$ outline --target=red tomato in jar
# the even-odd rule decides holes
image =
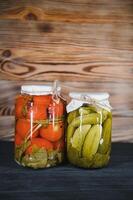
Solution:
[[[25,118],[28,119],[39,120],[43,120],[47,119],[47,108],[43,105],[42,104],[34,105],[33,102],[28,102],[26,106],[26,110],[27,112]]]
[[[62,117],[62,116],[64,113],[64,105],[62,101],[60,99],[59,103],[54,102],[54,101],[49,105],[48,110],[49,114],[49,118],[51,119],[54,117],[52,116],[59,118],[57,117]]]
[[[23,139],[29,135],[30,135],[31,126],[30,121],[29,121],[25,119],[18,119],[16,123],[16,130],[17,134],[19,134],[22,139],[23,137]],[[38,129],[35,133],[33,133],[32,137],[36,137],[39,133]]]
[[[58,141],[63,135],[64,131],[64,128],[63,123],[60,123],[56,124],[50,124],[46,127],[44,127],[40,128],[40,135],[41,137],[46,139],[52,142]]]
[[[47,118],[47,107],[45,105],[39,104],[38,105],[34,105],[33,108],[34,109],[30,109],[33,111],[33,120],[46,120]],[[30,114],[31,115],[31,112],[30,110]],[[32,117],[30,116],[30,118]]]
[[[63,150],[65,145],[65,143],[63,139],[62,139],[58,141],[53,143],[54,149],[57,150],[58,149],[59,150]]]
[[[32,102],[28,105],[27,106],[28,113],[27,114],[27,118],[31,119],[32,115],[32,111],[33,113],[33,120],[46,120],[48,117],[47,112],[48,106],[50,103],[52,98],[51,95],[43,95],[41,96],[33,96],[33,102]]]
[[[31,145],[27,148],[26,153],[27,154],[31,154],[35,148],[43,148],[47,150],[53,149],[53,144],[46,140],[41,138],[33,138],[31,141]]]
[[[17,98],[15,108],[15,114],[16,118],[24,118],[31,119],[32,115],[32,111],[33,113],[33,120],[43,120],[47,119],[47,112],[48,106],[51,102],[52,98],[51,95],[34,96],[32,97],[27,95],[23,96],[21,95]]]
[[[16,118],[21,118],[25,116],[25,115],[24,111],[23,113],[24,107],[27,103],[29,97],[27,96],[25,96],[25,97],[21,95],[17,97],[15,105],[15,114]]]
[[[21,145],[23,141],[23,140],[19,134],[17,132],[15,135],[15,145]]]
[[[52,96],[50,95],[40,95],[38,96],[34,96],[33,99],[34,105],[42,104],[45,105],[49,105],[50,104],[52,100]]]

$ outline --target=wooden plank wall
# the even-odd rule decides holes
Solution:
[[[109,92],[111,96],[110,100],[113,107],[113,141],[126,141],[133,142],[133,0],[113,0],[109,1],[105,0],[49,0],[23,0],[19,1],[11,0],[0,0],[0,134],[2,139],[12,139],[14,131],[14,97],[19,92],[21,84],[30,83],[47,84],[47,82],[57,79],[61,81],[65,97],[68,92],[73,90],[78,91],[92,91]]]

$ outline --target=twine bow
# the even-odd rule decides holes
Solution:
[[[55,101],[58,105],[60,100],[59,97],[59,91],[58,93],[59,81],[57,80],[55,80],[53,84],[52,97],[54,102]]]

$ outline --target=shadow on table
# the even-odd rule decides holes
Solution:
[[[117,143],[112,143],[112,147],[111,158],[110,165],[107,167],[115,167],[123,164],[127,162],[133,162],[133,143],[125,143],[115,142]],[[14,160],[14,147],[13,142],[4,141],[0,141],[0,166],[3,167],[7,167],[14,168],[18,167],[17,163]]]

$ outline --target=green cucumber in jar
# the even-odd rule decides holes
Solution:
[[[72,125],[71,127],[71,123],[69,126],[68,124],[66,137],[67,147],[67,151],[69,147],[69,146],[71,143],[71,139],[74,133],[75,129]]]
[[[91,124],[99,124],[100,123],[101,115],[98,113],[93,113],[86,115],[77,117],[72,121],[70,125],[76,128],[77,127],[82,126],[80,125]]]
[[[90,111],[90,113],[97,113],[97,111],[98,111],[96,107],[92,105],[89,105],[88,108]]]
[[[82,156],[86,158],[91,161],[97,152],[100,140],[102,128],[101,125],[93,125],[89,132],[88,133],[85,139],[82,150]]]
[[[91,127],[91,125],[83,125],[79,127],[75,130],[75,131],[71,140],[72,146],[73,147],[80,153],[78,154],[81,154],[82,144],[83,146],[84,140],[87,134]]]
[[[105,109],[102,109],[102,123],[108,118],[112,118],[112,116],[111,112]]]
[[[79,158],[77,161],[77,166],[84,168],[90,168],[91,164],[92,166],[92,161],[87,159],[88,158]]]
[[[78,149],[76,149],[70,145],[69,150],[67,154],[67,157],[70,163],[79,167],[88,168],[92,165],[92,161],[91,161],[86,158],[80,157],[79,152],[76,150]]]
[[[73,120],[74,119],[79,115],[79,114],[78,110],[75,110],[69,113],[68,114],[67,121],[69,125]]]
[[[67,158],[71,164],[72,162],[73,165],[77,165],[77,161],[79,158],[78,152],[75,148],[74,149],[70,143],[68,150],[67,151]]]
[[[109,118],[107,119],[106,120],[103,124],[103,128],[101,140],[98,150],[99,153],[106,154],[106,153],[108,150],[110,146],[111,142],[111,138],[112,124],[112,119]]]
[[[92,110],[88,109],[88,107],[80,107],[79,110],[79,115],[87,115],[91,113],[91,111]]]
[[[93,165],[92,163],[91,168],[99,168],[107,165],[109,161],[110,157],[110,151],[109,151],[105,154],[96,153],[94,158],[93,161]]]

